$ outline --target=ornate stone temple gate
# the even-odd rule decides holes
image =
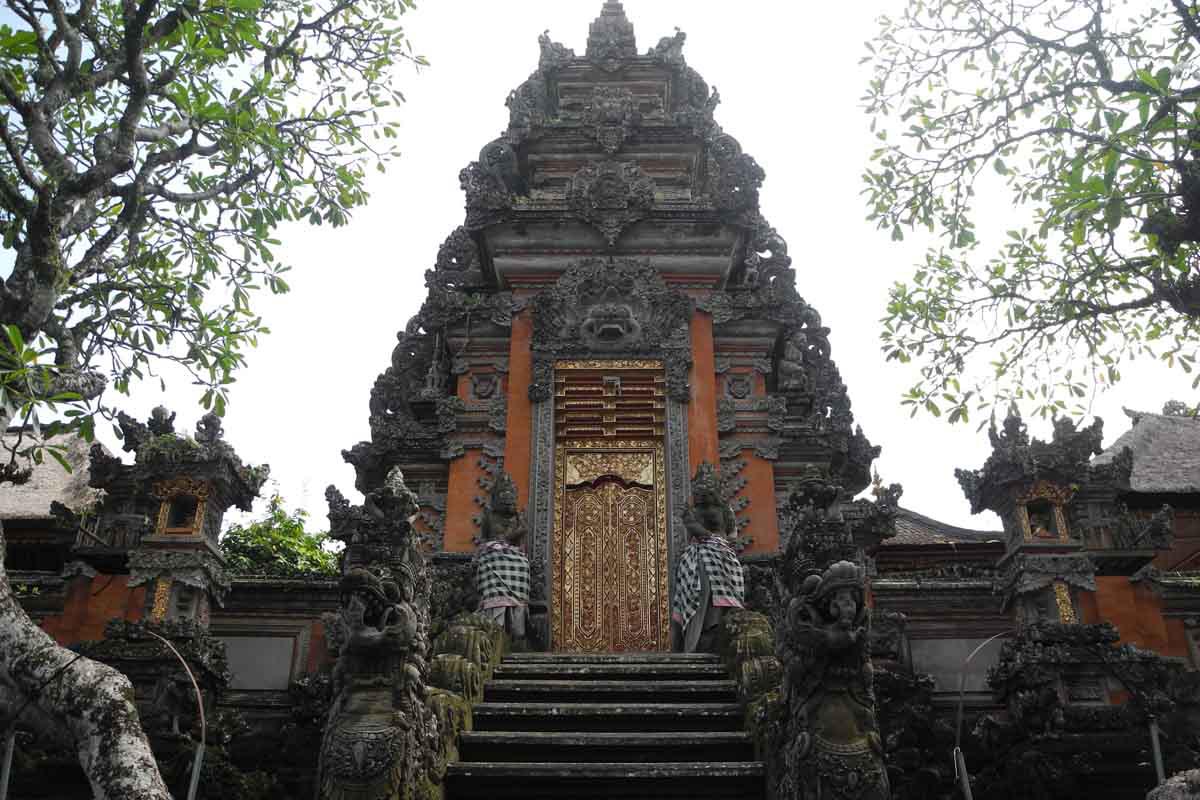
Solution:
[[[717,466],[737,524],[737,546],[746,556],[778,554],[788,519],[777,503],[797,477],[816,470],[850,494],[867,487],[874,449],[854,424],[820,315],[800,297],[786,244],[758,211],[762,169],[713,118],[720,98],[684,59],[681,32],[640,53],[621,3],[608,1],[589,31],[587,50],[580,55],[542,35],[537,70],[508,97],[509,127],[459,175],[466,197],[466,221],[447,238],[426,278],[428,299],[400,335],[390,366],[377,380],[371,396],[371,439],[346,452],[364,494],[380,488],[391,468],[400,467],[420,506],[414,531],[439,564],[466,564],[478,545],[480,516],[491,487],[503,472],[512,477],[524,515],[530,571],[531,638],[537,648],[565,652],[660,652],[669,650],[673,569],[687,542],[681,514],[691,501],[689,478],[704,462]]]

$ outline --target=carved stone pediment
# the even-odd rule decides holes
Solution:
[[[568,354],[584,354],[597,351],[630,354],[672,349],[687,349],[691,302],[685,295],[667,287],[662,278],[649,264],[629,259],[614,260],[588,259],[571,266],[553,288],[534,298],[534,348]]]
[[[571,266],[553,288],[533,298],[535,371],[531,396],[540,396],[548,392],[554,358],[596,355],[635,355],[661,358],[665,361],[669,394],[685,401],[688,395],[687,372],[691,362],[689,328],[693,302],[685,295],[667,286],[660,275],[647,263],[629,259],[587,259]]]

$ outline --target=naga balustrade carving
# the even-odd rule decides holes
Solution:
[[[405,485],[401,471],[393,467],[382,487],[367,494],[364,505],[353,508],[333,487],[329,487],[331,536],[347,543],[339,613],[324,615],[331,648],[337,659],[333,675],[334,696],[321,745],[319,789],[320,800],[413,800],[432,797],[433,771],[440,739],[437,717],[427,701],[427,660],[430,619],[430,579],[411,521],[420,512],[417,498]]]

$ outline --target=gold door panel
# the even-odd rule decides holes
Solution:
[[[552,636],[555,650],[577,652],[640,652],[668,650],[669,622],[667,607],[667,547],[663,448],[647,442],[627,443],[653,449],[614,450],[612,441],[603,449],[577,445],[561,445],[557,448],[555,522],[552,549]]]

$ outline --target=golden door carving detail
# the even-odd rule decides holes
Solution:
[[[667,607],[667,552],[664,468],[662,446],[636,452],[588,451],[589,477],[605,472],[584,483],[568,486],[566,465],[580,453],[570,446],[560,446],[557,460],[555,533],[553,547],[552,619],[554,648],[561,651],[588,652],[631,652],[667,650],[669,645],[669,621]],[[622,480],[632,457],[652,463],[653,467],[637,477],[654,477],[649,485]],[[613,470],[595,470],[596,463],[611,460]]]

